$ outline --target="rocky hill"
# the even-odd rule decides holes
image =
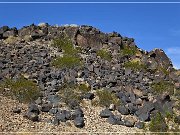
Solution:
[[[180,105],[179,101],[180,97],[180,71],[174,69],[171,61],[162,49],[155,49],[148,52],[137,47],[133,38],[123,37],[118,32],[104,33],[94,27],[85,25],[79,26],[74,25],[60,26],[51,26],[46,23],[42,23],[37,26],[33,24],[20,29],[4,26],[0,28],[0,101],[1,105],[0,120],[0,131],[5,132],[9,131],[14,132],[26,131],[51,132],[68,132],[72,131],[83,132],[129,132],[140,131],[165,132],[169,131],[174,132],[179,132],[180,114]]]

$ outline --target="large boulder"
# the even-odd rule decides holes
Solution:
[[[154,49],[154,50],[149,52],[149,58],[154,58],[155,60],[158,64],[158,66],[160,66],[166,69],[172,68],[173,66],[171,60],[170,60],[162,49]]]
[[[4,38],[3,37],[3,33],[4,33],[9,30],[9,27],[8,26],[4,26],[0,28],[0,39]]]
[[[101,33],[98,29],[94,28],[91,26],[81,26],[79,29],[79,33],[77,35],[77,39],[76,37],[77,43],[78,45],[84,47],[84,48],[89,47],[97,49],[100,49],[102,47],[103,43],[107,41],[107,35],[103,33]]]
[[[24,26],[24,27],[18,30],[18,36],[21,37],[25,37],[27,35],[31,35],[31,32],[35,30],[36,28],[37,30],[37,26],[36,26],[33,24],[29,26]]]
[[[72,119],[75,119],[77,117],[83,117],[84,115],[83,110],[80,108],[78,108],[74,110],[71,115],[72,115]]]
[[[3,38],[7,38],[11,36],[13,37],[17,35],[18,33],[17,28],[13,28],[3,33]]]

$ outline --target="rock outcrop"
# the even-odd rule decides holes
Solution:
[[[57,126],[61,122],[65,122],[68,120],[73,120],[76,127],[82,128],[85,124],[83,112],[81,108],[81,100],[88,100],[93,103],[98,98],[104,103],[105,101],[105,109],[101,111],[100,116],[102,119],[107,118],[107,122],[114,125],[124,125],[130,127],[134,127],[143,128],[143,121],[150,121],[157,112],[161,113],[165,116],[168,109],[168,113],[173,113],[174,101],[173,103],[172,95],[178,97],[180,92],[180,77],[176,70],[174,69],[171,61],[162,49],[158,49],[148,52],[137,47],[133,38],[122,37],[118,32],[104,33],[97,29],[91,26],[51,26],[46,23],[37,26],[33,24],[19,29],[4,26],[0,28],[0,83],[4,84],[8,78],[16,82],[20,76],[37,84],[37,85],[40,90],[40,96],[30,105],[25,117],[33,121],[38,122],[39,120],[39,113],[48,113],[54,115],[54,119],[51,120],[51,123]],[[66,52],[62,48],[60,49],[51,45],[53,40],[57,38],[62,38],[64,35],[69,38],[72,43],[74,49],[80,49],[75,56],[71,54],[65,54]],[[55,67],[51,61],[67,55],[78,57],[82,63],[76,66],[70,67]],[[114,96],[119,102],[116,104],[112,98],[108,95],[100,97],[101,95],[96,92],[100,90],[105,90],[114,95]],[[7,93],[9,86],[0,85],[1,93]],[[122,115],[127,116],[131,115],[134,117],[129,119],[120,117]],[[19,109],[15,109],[14,113],[20,113]],[[62,104],[65,103],[66,109],[62,109]],[[69,87],[65,88],[65,84],[69,86],[73,85],[73,88]],[[115,115],[113,111],[117,111],[120,115]],[[81,92],[74,93],[78,88]],[[178,116],[175,121],[178,123],[179,118]],[[111,105],[110,110],[107,105]]]

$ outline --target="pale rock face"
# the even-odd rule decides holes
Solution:
[[[38,26],[40,27],[44,27],[48,26],[48,23],[39,23]]]

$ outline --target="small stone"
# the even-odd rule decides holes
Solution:
[[[134,123],[130,122],[132,121],[125,120],[124,123],[125,126],[130,127],[134,127]]]
[[[136,117],[132,116],[126,116],[124,120],[125,126],[129,127],[133,127],[136,121],[137,121]]]
[[[39,96],[38,99],[34,102],[39,105],[42,104],[42,100]]]
[[[35,113],[38,114],[40,113],[38,106],[34,104],[29,104],[28,111],[29,112]]]
[[[138,116],[139,120],[145,122],[145,121],[149,121],[150,119],[150,115],[147,113],[143,113]]]
[[[38,114],[36,113],[31,112],[27,112],[25,115],[25,117],[26,117],[30,120],[34,122],[39,120]]]
[[[84,95],[83,98],[91,100],[94,98],[94,94],[92,93],[88,93]]]
[[[52,108],[52,104],[43,104],[41,110],[43,112],[50,112],[48,111]]]
[[[115,104],[110,104],[109,109],[109,110],[114,111],[115,109]]]
[[[59,120],[56,118],[55,117],[52,121],[52,124],[56,126],[60,125],[59,124]]]
[[[177,115],[174,119],[174,122],[180,124],[180,115],[178,117]]]
[[[14,108],[13,111],[13,113],[19,113],[17,114],[21,113],[21,109],[19,108]]]
[[[53,108],[49,110],[49,113],[54,114],[55,114],[59,111],[58,110],[57,108]]]

